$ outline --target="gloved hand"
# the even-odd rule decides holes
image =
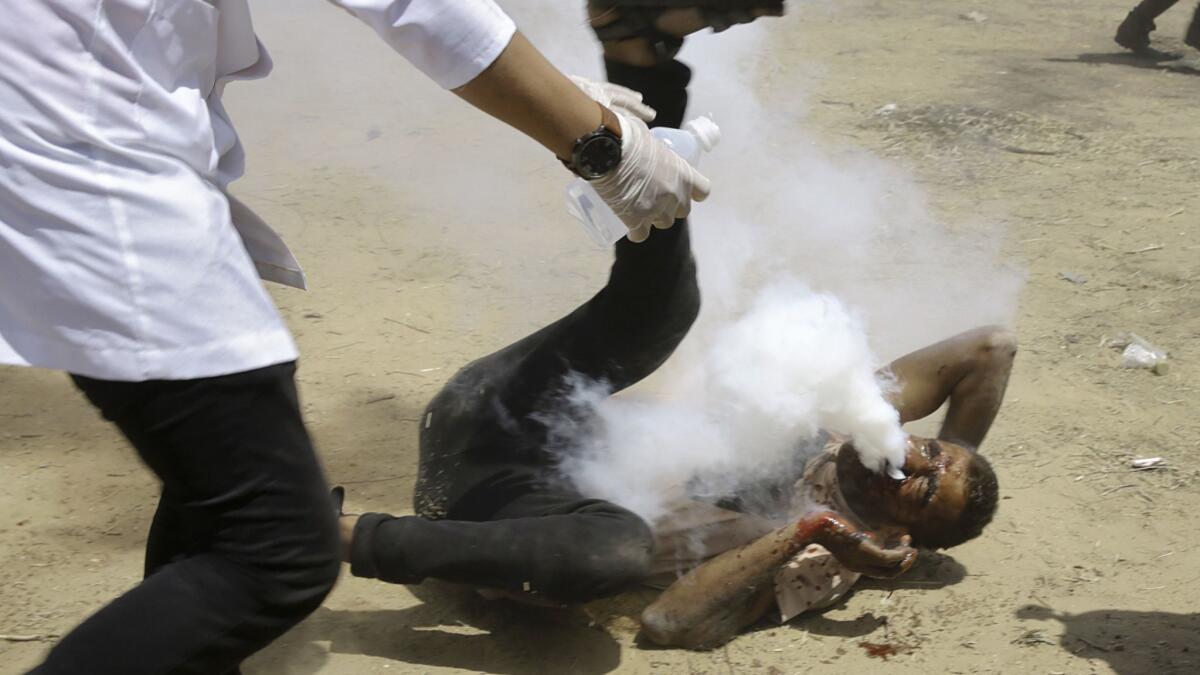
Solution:
[[[579,76],[572,75],[568,78],[588,96],[602,105],[617,112],[627,112],[646,122],[652,121],[656,115],[656,111],[643,103],[643,97],[641,93],[620,85],[596,81]]]
[[[690,212],[692,200],[701,201],[707,198],[711,188],[710,181],[662,142],[653,136],[644,121],[627,113],[616,111],[621,125],[622,143],[622,160],[614,170],[590,183],[597,193],[629,229],[628,239],[635,243],[644,241],[649,235],[650,228],[667,229],[673,225],[675,219],[686,217]]]

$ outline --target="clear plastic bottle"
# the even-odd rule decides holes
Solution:
[[[588,182],[577,177],[567,188],[566,197],[568,212],[582,223],[585,229],[597,244],[607,247],[611,246],[628,233],[626,226],[603,201]],[[720,129],[709,117],[701,116],[688,121],[682,129],[656,128],[651,130],[652,135],[660,139],[692,166],[696,166],[702,154],[711,150],[720,140]]]

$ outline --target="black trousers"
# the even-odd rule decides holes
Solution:
[[[1178,2],[1178,0],[1143,0],[1136,6],[1135,11],[1149,19],[1154,19],[1164,13]]]
[[[74,381],[101,413],[123,431],[142,458],[163,482],[163,494],[148,537],[145,581],[82,623],[54,647],[35,675],[105,675],[220,674],[237,672],[239,663],[315,610],[332,587],[339,571],[338,534],[325,482],[301,418],[294,381],[295,365],[290,363],[232,375],[186,381],[110,382],[75,376]]]
[[[584,600],[617,592],[645,577],[653,551],[653,532],[638,516],[612,503],[586,498],[556,478],[555,440],[545,420],[573,414],[561,394],[567,376],[606,382],[615,392],[652,373],[671,353],[690,327],[700,303],[685,221],[668,230],[654,231],[645,243],[619,242],[610,280],[602,291],[568,316],[502,350],[470,364],[457,374],[428,406],[420,434],[421,462],[415,499],[418,516],[396,517],[378,513],[362,515],[355,528],[351,557],[352,574],[397,583],[416,583],[428,577],[486,587],[537,592],[561,601]]]
[[[380,513],[364,514],[356,525],[351,555],[352,574],[397,583],[416,583],[428,577],[492,588],[533,591],[561,601],[585,600],[619,591],[646,576],[654,543],[650,527],[636,515],[612,503],[587,498],[556,478],[556,440],[546,419],[571,420],[574,413],[563,394],[570,377],[605,383],[614,393],[637,382],[661,365],[685,336],[700,307],[687,223],[679,221],[669,230],[654,231],[646,242],[637,245],[623,239],[615,247],[615,260],[606,286],[572,313],[529,336],[460,370],[429,405],[421,427],[419,476],[415,494],[416,516],[398,517]],[[610,80],[643,92],[647,103],[659,110],[658,123],[676,127],[682,122],[689,71],[681,62],[641,69],[608,63]]]

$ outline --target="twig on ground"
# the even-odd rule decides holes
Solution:
[[[30,634],[26,635],[18,634],[0,634],[0,641],[15,642],[29,642],[50,640],[59,636],[49,634]]]
[[[1127,254],[1138,254],[1153,251],[1160,250],[1164,248],[1162,245],[1150,245],[1152,246],[1147,246],[1140,249],[1126,251]]]
[[[1048,156],[1053,156],[1061,154],[1056,151],[1037,150],[1018,147],[1019,146],[1003,146],[1002,149],[1010,153],[1027,155]]]
[[[411,477],[411,474],[405,474],[379,478],[348,481],[340,481],[340,485],[350,485],[370,483],[391,481]]]
[[[415,331],[425,334],[431,334],[431,331],[413,325],[405,322],[386,317],[385,316],[384,320],[401,325]]]
[[[355,346],[363,343],[363,341],[357,341],[339,346],[326,350],[326,353],[340,350]]]

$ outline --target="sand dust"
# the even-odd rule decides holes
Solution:
[[[802,86],[808,93],[807,123],[831,146],[861,147],[910,167],[945,222],[991,222],[1007,230],[1011,258],[1029,272],[1017,323],[1022,346],[1004,409],[984,449],[999,469],[1004,497],[997,520],[982,539],[929,559],[899,582],[865,584],[834,609],[786,626],[763,626],[711,654],[649,649],[636,642],[636,612],[653,596],[640,592],[560,613],[489,604],[432,584],[412,589],[346,578],[317,613],[247,665],[247,674],[337,675],[480,671],[494,673],[929,673],[1191,673],[1200,667],[1193,640],[1200,632],[1200,555],[1193,543],[1200,471],[1200,369],[1193,351],[1200,337],[1199,131],[1200,54],[1153,67],[1120,55],[1110,36],[1130,3],[1115,0],[987,3],[850,1],[836,9],[795,7],[767,41],[778,66],[762,76],[763,87]],[[417,417],[426,401],[458,366],[566,312],[600,285],[608,261],[561,212],[562,170],[514,134],[466,109],[433,115],[429,99],[440,96],[354,21],[322,3],[261,2],[257,28],[278,62],[272,79],[230,89],[229,101],[250,150],[250,171],[237,190],[286,234],[308,269],[313,291],[273,290],[305,354],[299,374],[305,411],[332,480],[348,485],[352,509],[408,510],[415,467]],[[33,665],[52,639],[139,579],[141,550],[157,490],[149,474],[60,374],[0,368],[0,634],[43,640],[0,640],[0,673],[19,673]],[[1120,354],[1100,345],[1103,337],[1132,329],[1171,353],[1171,369],[1164,376],[1119,368]],[[1161,45],[1177,49],[1191,9],[1182,5],[1159,21]],[[430,157],[442,185],[461,176],[461,189],[431,193],[422,186]],[[1163,469],[1132,471],[1131,457],[1165,456]],[[573,63],[594,66],[593,46],[582,44]],[[473,242],[450,245],[469,226]]]

